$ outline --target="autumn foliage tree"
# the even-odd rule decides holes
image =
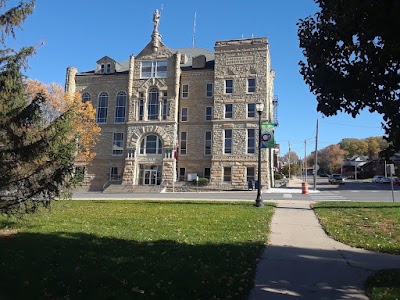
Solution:
[[[391,150],[387,154],[400,149],[400,78],[399,74],[400,64],[400,36],[398,30],[400,26],[400,1],[394,0],[315,0],[321,9],[316,14],[298,22],[298,35],[305,60],[300,62],[300,71],[311,90],[316,96],[318,102],[317,110],[328,116],[336,115],[340,112],[344,112],[356,117],[362,110],[367,109],[371,112],[377,112],[383,116],[383,124]]]
[[[328,173],[340,172],[343,161],[343,160],[346,156],[348,154],[346,150],[341,149],[339,144],[335,144],[328,146],[318,152],[318,165],[319,163],[321,169],[324,169]]]
[[[284,156],[283,154],[282,159],[285,163],[295,163],[295,164],[299,162],[300,160],[300,159],[296,152],[292,151],[289,151],[291,152],[287,152]]]
[[[387,149],[388,145],[387,141],[382,138],[384,137],[370,137],[363,139],[348,138],[342,139],[339,144],[342,149],[348,152],[348,157],[352,157],[356,155],[362,155],[367,156],[371,159],[378,158],[380,153],[386,149]]]
[[[47,85],[36,80],[27,80],[27,90],[29,97],[33,99],[38,94],[45,95],[47,100],[46,105],[46,114],[49,119],[54,119],[69,110],[74,112],[71,134],[73,135],[77,143],[77,150],[75,160],[87,164],[94,158],[96,154],[93,149],[97,142],[100,134],[100,128],[97,123],[95,117],[95,109],[90,101],[82,102],[81,94],[77,92],[71,94],[64,92],[63,88],[61,85],[53,83]]]

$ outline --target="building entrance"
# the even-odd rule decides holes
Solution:
[[[139,180],[139,184],[146,185],[161,185],[162,167],[161,165],[147,165],[142,164],[140,165]]]
[[[146,169],[145,171],[144,169],[143,184],[144,185],[156,185],[157,183],[157,170],[152,170]]]

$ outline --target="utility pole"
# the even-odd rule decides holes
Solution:
[[[318,152],[317,154],[318,148],[318,130],[319,126],[318,119],[317,120],[316,127],[316,131],[315,148],[315,156],[314,171],[314,175],[313,180],[314,190],[316,190],[316,183],[317,171]]]
[[[354,161],[355,165],[355,180],[357,180],[357,159],[356,157]]]
[[[288,142],[289,146],[289,150],[288,163],[289,164],[288,167],[288,179],[290,182],[290,172],[291,156],[291,152],[290,141]]]
[[[307,156],[306,152],[307,154],[306,148],[307,150],[307,140],[304,140],[305,146],[304,161],[304,169],[305,175],[304,173],[305,182],[307,182]]]

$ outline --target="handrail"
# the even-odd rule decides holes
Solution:
[[[160,184],[159,185],[155,185],[149,190],[151,191],[162,190],[163,185],[165,187],[166,180],[162,180]]]
[[[111,182],[111,179],[108,179],[103,186],[103,191],[102,189],[103,193],[105,189],[109,186],[110,186]]]

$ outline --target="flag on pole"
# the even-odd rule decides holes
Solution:
[[[263,123],[261,126],[261,148],[274,148],[275,144],[274,139],[274,124],[272,123]]]

